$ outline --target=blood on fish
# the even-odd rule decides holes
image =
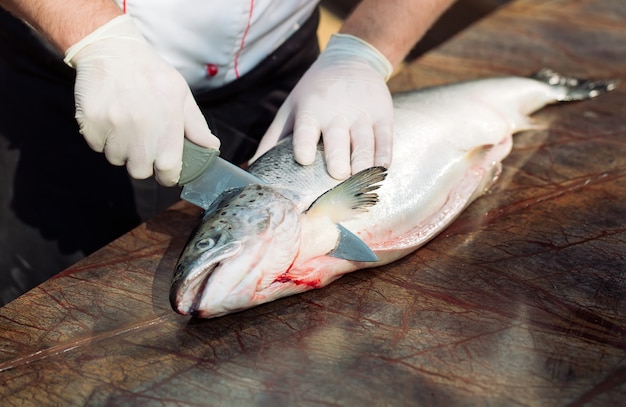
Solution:
[[[321,287],[321,279],[309,280],[305,280],[297,279],[284,274],[279,276],[274,280],[272,284],[275,283],[292,283],[296,285],[302,285],[308,287],[312,289],[319,288]]]

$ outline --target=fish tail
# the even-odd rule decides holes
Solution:
[[[588,80],[577,78],[567,77],[547,68],[544,68],[539,71],[530,77],[534,79],[548,84],[552,86],[564,88],[565,94],[557,100],[561,101],[578,101],[593,98],[601,94],[614,90],[619,84],[619,80]]]

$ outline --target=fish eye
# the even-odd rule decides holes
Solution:
[[[213,248],[215,246],[216,242],[213,238],[209,237],[208,237],[198,240],[195,245],[196,249],[201,250],[209,250]]]

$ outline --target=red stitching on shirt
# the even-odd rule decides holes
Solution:
[[[123,0],[123,12],[126,13],[127,11],[127,1],[125,0]]]
[[[248,21],[241,40],[240,47],[235,56],[234,65],[235,77],[239,79],[238,61],[241,53],[244,47],[245,41],[248,33],[251,26],[251,22],[253,13],[254,5],[254,0],[250,0],[250,6],[249,10]]]

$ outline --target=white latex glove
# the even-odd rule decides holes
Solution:
[[[261,141],[253,161],[276,144],[280,138],[293,131],[294,159],[302,165],[309,165],[314,161],[316,149],[321,134],[323,138],[327,168],[330,175],[340,180],[363,169],[376,165],[388,167],[391,163],[393,138],[393,111],[391,97],[386,82],[392,72],[392,66],[384,56],[369,44],[351,35],[335,34],[317,60],[303,76],[287,98]]]
[[[211,132],[183,77],[154,51],[127,14],[112,20],[87,36],[66,51],[65,62],[77,70],[75,89],[76,117],[82,134],[91,148],[104,153],[108,161],[115,165],[125,165],[131,177],[141,179],[146,178],[154,174],[158,182],[167,186],[174,185],[180,177],[184,136],[201,146],[219,148],[220,142]]]

